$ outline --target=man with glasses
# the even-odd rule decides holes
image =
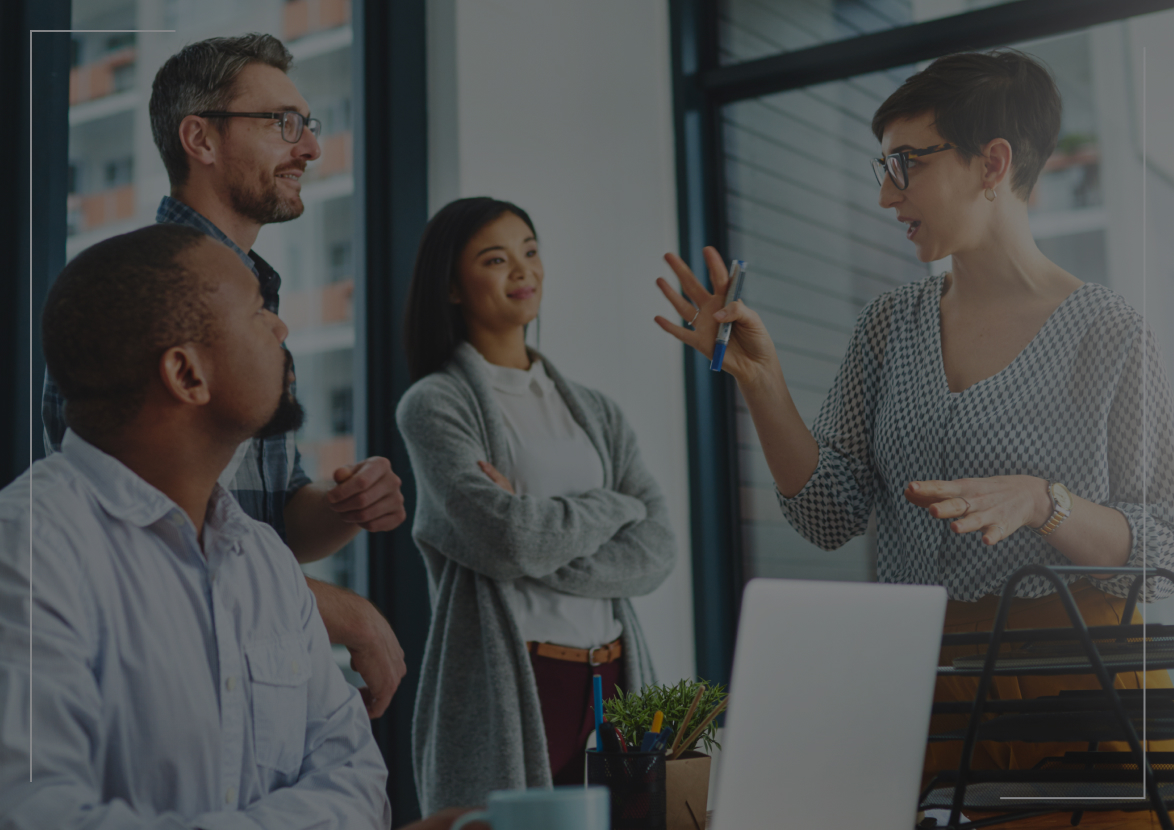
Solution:
[[[167,170],[172,191],[160,204],[155,220],[194,227],[231,249],[258,279],[267,311],[278,313],[280,276],[251,248],[263,224],[293,220],[303,213],[300,179],[308,163],[322,155],[317,139],[321,125],[286,73],[293,58],[281,42],[269,35],[252,34],[233,38],[214,38],[189,45],[163,63],[154,80],[149,107],[153,136]],[[249,515],[272,526],[302,563],[332,555],[354,537],[360,528],[388,532],[406,519],[399,482],[386,458],[372,457],[334,471],[334,481],[312,482],[302,469],[293,430],[242,443],[220,479]],[[362,694],[371,718],[382,715],[406,670],[402,650],[386,620],[367,599],[334,585],[307,578],[332,642],[348,647],[352,665],[368,685]],[[43,400],[46,452],[59,451],[66,429],[62,396],[52,378],[46,377]]]

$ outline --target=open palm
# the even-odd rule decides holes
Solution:
[[[740,301],[727,305],[725,300],[729,285],[729,276],[721,256],[714,247],[705,247],[704,254],[714,292],[707,290],[681,258],[673,253],[666,254],[665,259],[679,279],[684,298],[662,277],[656,283],[683,320],[694,320],[692,329],[673,323],[661,316],[654,318],[658,325],[678,339],[711,359],[719,326],[725,322],[735,322],[723,362],[723,368],[742,384],[778,362],[777,354],[772,340],[759,316]]]

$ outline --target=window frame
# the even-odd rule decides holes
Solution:
[[[369,599],[385,614],[404,651],[409,674],[399,686],[386,713],[371,724],[389,771],[387,786],[396,827],[420,818],[412,761],[412,717],[431,614],[430,596],[424,563],[410,534],[415,507],[415,485],[405,444],[395,425],[395,407],[411,382],[402,340],[402,327],[416,250],[428,219],[426,37],[426,0],[399,0],[393,4],[372,0],[353,0],[352,18],[355,29],[352,56],[358,106],[353,112],[354,133],[356,236],[353,251],[355,274],[356,344],[354,354],[356,378],[353,405],[357,457],[386,456],[401,480],[408,520],[393,531],[367,535]]]
[[[1174,9],[1174,0],[1022,0],[723,66],[719,58],[721,0],[670,0],[679,247],[682,256],[708,286],[700,249],[708,243],[728,254],[722,112],[725,105],[771,94],[854,77],[940,57],[953,51],[985,49],[1074,31],[1147,13]],[[729,375],[711,376],[707,362],[686,346],[684,353],[690,476],[689,480],[697,672],[712,682],[729,682],[744,576],[734,384]]]
[[[21,0],[4,4],[0,16],[0,68],[16,82],[5,86],[3,101],[8,112],[31,113],[31,122],[2,132],[0,142],[6,158],[15,159],[16,177],[5,199],[0,201],[0,248],[10,276],[0,289],[0,389],[4,402],[0,409],[0,487],[6,486],[43,455],[40,426],[40,383],[45,366],[40,344],[40,311],[53,279],[65,264],[70,34],[60,33],[71,26],[71,3],[64,1],[39,3]],[[30,77],[37,80],[37,93],[30,102]],[[29,165],[34,169],[50,171],[33,181]]]

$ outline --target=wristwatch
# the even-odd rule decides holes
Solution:
[[[1048,481],[1047,486],[1053,505],[1053,512],[1047,521],[1039,528],[1029,528],[1043,538],[1055,531],[1070,514],[1072,509],[1072,497],[1070,491],[1061,483],[1057,481]]]

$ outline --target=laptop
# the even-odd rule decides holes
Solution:
[[[911,830],[914,826],[947,596],[943,587],[797,580],[753,579],[744,591],[713,809],[713,830],[745,830],[749,828],[869,828],[873,830]]]

